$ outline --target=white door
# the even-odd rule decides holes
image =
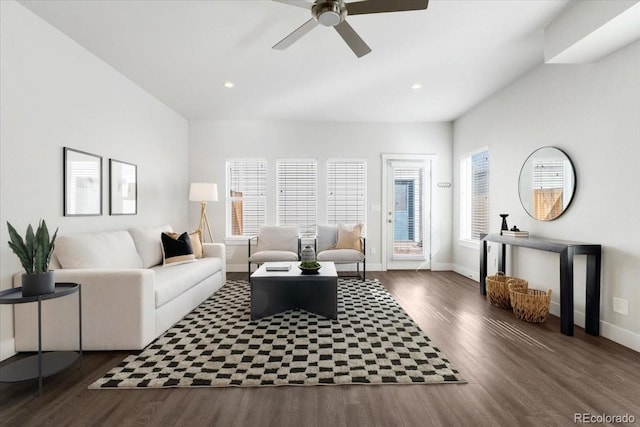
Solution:
[[[431,161],[430,156],[409,155],[383,155],[384,182],[383,213],[383,268],[388,269],[430,269],[430,244],[431,240],[430,231],[431,193]]]

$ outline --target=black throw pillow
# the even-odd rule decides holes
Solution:
[[[161,238],[163,247],[164,265],[174,265],[196,261],[191,244],[190,237],[186,231],[175,238],[165,233],[162,233]]]

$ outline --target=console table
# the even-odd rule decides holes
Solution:
[[[22,288],[12,288],[0,292],[0,304],[16,304],[38,302],[38,351],[37,355],[27,357],[8,364],[0,368],[0,382],[18,382],[38,378],[38,391],[42,393],[42,383],[43,377],[47,377],[61,371],[82,357],[82,324],[81,301],[81,286],[76,283],[56,283],[54,293],[26,297],[22,297]],[[78,315],[79,319],[78,342],[78,351],[58,351],[42,352],[42,326],[41,305],[43,301],[63,297],[78,292]]]
[[[572,336],[574,323],[574,295],[573,262],[574,255],[587,255],[585,321],[585,332],[590,335],[599,336],[599,330],[601,255],[601,245],[581,243],[532,237],[518,237],[504,236],[497,234],[488,234],[483,237],[481,241],[482,246],[480,252],[480,293],[486,296],[487,256],[487,242],[493,242],[500,243],[498,257],[498,270],[505,272],[506,258],[506,245],[523,247],[556,253],[560,253],[560,310],[561,332],[566,335]]]

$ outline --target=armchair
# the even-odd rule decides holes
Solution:
[[[336,264],[356,264],[357,276],[364,281],[366,277],[366,238],[363,236],[357,236],[358,232],[361,228],[360,224],[356,225],[351,229],[341,224],[337,225],[317,225],[316,248],[317,260],[334,262]],[[360,262],[362,265],[362,276],[360,276]],[[343,236],[347,236],[347,238],[339,239]]]
[[[250,281],[252,263],[259,265],[265,262],[274,262],[299,261],[300,247],[301,243],[297,226],[264,226],[260,228],[258,236],[251,237],[248,241],[248,272]],[[252,241],[254,241],[253,247],[256,251],[252,254]]]

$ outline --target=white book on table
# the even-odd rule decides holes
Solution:
[[[271,263],[266,266],[266,271],[289,271],[291,268],[291,264],[287,263]]]
[[[503,236],[518,237],[527,237],[529,236],[529,232],[527,231],[519,231],[503,230],[502,233]]]

